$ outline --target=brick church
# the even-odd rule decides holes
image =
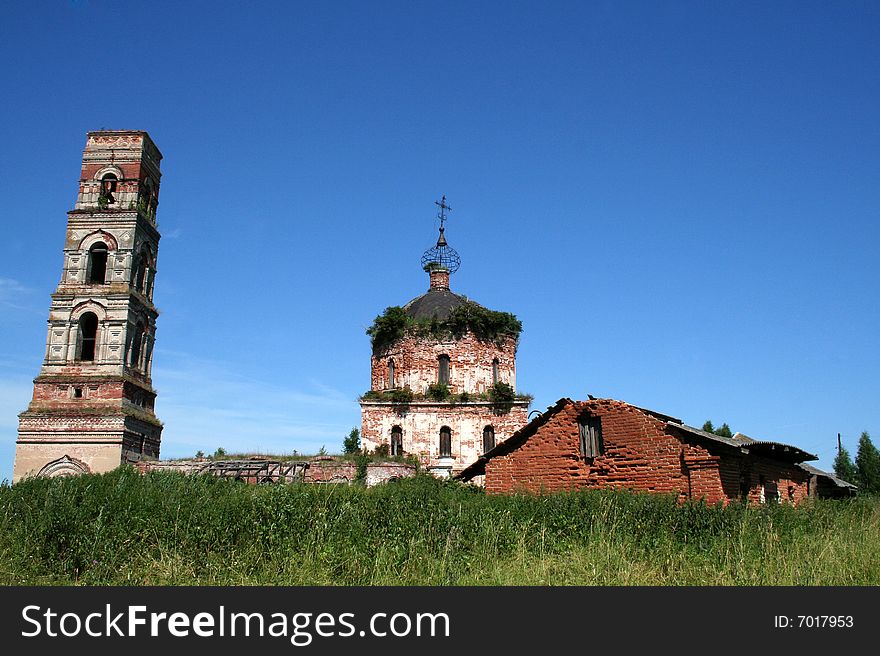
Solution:
[[[69,211],[60,282],[52,295],[45,358],[34,384],[33,399],[20,416],[13,481],[29,475],[56,475],[107,472],[125,463],[158,458],[162,426],[154,413],[155,392],[150,379],[157,312],[152,300],[159,238],[155,219],[160,183],[161,154],[145,131],[99,131],[88,132],[75,207]]]
[[[459,268],[460,258],[445,238],[445,222],[450,208],[443,197],[438,203],[440,227],[437,244],[422,255],[421,266],[429,284],[427,292],[400,306],[388,307],[368,331],[372,338],[371,389],[361,398],[362,418],[362,445],[368,450],[387,449],[390,455],[415,455],[425,469],[441,477],[456,474],[482,454],[494,448],[527,422],[529,399],[516,395],[516,354],[521,325],[511,313],[491,311],[450,289],[450,278]]]

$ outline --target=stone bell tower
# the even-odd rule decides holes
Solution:
[[[162,155],[145,131],[101,131],[87,133],[76,205],[68,214],[61,279],[51,301],[45,359],[34,384],[33,398],[26,411],[20,414],[13,481],[36,475],[48,476],[109,471],[126,462],[158,458],[162,426],[154,413],[155,392],[150,381],[157,312],[152,300],[159,236],[156,219]]]

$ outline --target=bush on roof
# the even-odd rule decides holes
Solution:
[[[366,332],[371,338],[371,342],[374,353],[380,352],[408,334],[440,339],[452,337],[459,340],[467,331],[473,333],[476,338],[482,341],[493,341],[499,343],[510,336],[517,340],[522,330],[522,323],[511,313],[490,310],[470,301],[466,301],[452,310],[447,320],[410,318],[400,306],[388,307],[382,315],[378,315]]]

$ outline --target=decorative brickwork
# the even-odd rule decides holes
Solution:
[[[755,503],[774,500],[797,503],[816,491],[810,488],[811,475],[798,463],[816,458],[794,447],[721,438],[684,425],[677,420],[615,400],[591,400],[577,403],[565,399],[516,433],[511,439],[469,466],[460,476],[466,481],[482,476],[488,493],[504,493],[524,491],[535,493],[588,488],[621,488],[677,495],[678,499],[700,499],[714,503],[746,498]],[[585,418],[598,418],[601,429],[601,453],[595,457],[584,457],[582,443]]]
[[[135,462],[145,458],[158,458],[162,426],[154,414],[155,393],[150,380],[157,310],[152,301],[159,236],[155,220],[161,174],[159,168],[162,156],[144,131],[102,131],[88,133],[75,208],[69,212],[61,279],[51,301],[45,359],[34,384],[34,394],[28,409],[20,415],[14,474],[15,482],[28,475],[56,475],[74,473],[69,461],[74,459],[89,472],[109,471],[124,462]]]

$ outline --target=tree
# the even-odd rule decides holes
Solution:
[[[351,430],[348,436],[343,439],[343,452],[346,454],[352,454],[358,452],[360,449],[360,432],[358,428],[354,427]]]
[[[855,467],[857,471],[858,483],[861,491],[867,493],[880,493],[880,453],[873,444],[867,431],[861,434],[859,442],[858,449],[855,461]]]
[[[702,430],[722,437],[730,438],[733,434],[727,423],[723,423],[721,427],[716,429],[712,421],[708,419],[703,425]]]
[[[215,458],[222,458],[226,456],[227,454],[224,448],[222,447],[218,447],[214,453],[213,456]]]
[[[856,467],[852,461],[849,453],[846,448],[840,445],[833,467],[835,475],[839,478],[847,482],[854,484],[858,479],[858,473]]]

